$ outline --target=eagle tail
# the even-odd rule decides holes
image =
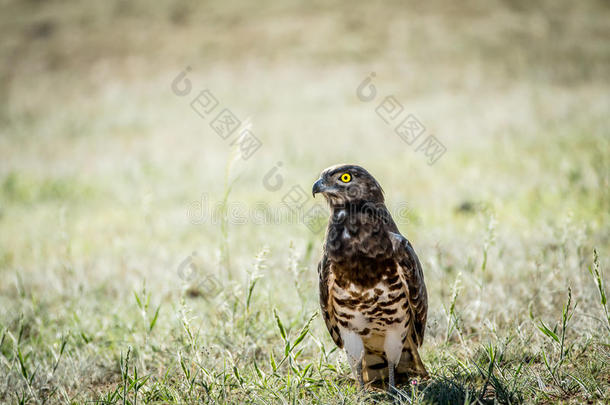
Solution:
[[[416,345],[408,338],[407,341],[403,348],[402,355],[396,370],[398,375],[403,375],[410,379],[417,377],[426,378],[428,377],[428,373],[421,359]]]
[[[366,383],[376,381],[380,381],[383,379],[387,379],[388,375],[387,365],[387,361],[384,355],[376,353],[366,350],[363,360],[363,378]]]
[[[405,345],[398,365],[396,369],[397,379],[397,383],[405,383],[416,377],[427,378],[428,374],[426,369],[421,359],[416,346],[410,343],[409,338]],[[387,381],[388,375],[388,364],[385,355],[366,350],[363,361],[363,376],[365,383],[380,382],[383,380]]]

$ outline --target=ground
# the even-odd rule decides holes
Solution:
[[[345,355],[335,348],[319,315],[316,268],[324,236],[318,222],[303,221],[302,212],[325,210],[322,200],[310,198],[311,186],[323,168],[341,162],[362,164],[379,180],[401,232],[411,240],[422,262],[431,305],[422,356],[432,379],[401,386],[403,403],[603,403],[610,400],[610,320],[606,301],[610,240],[610,23],[610,6],[604,1],[384,2],[285,2],[160,2],[5,1],[0,14],[0,283],[0,403],[392,403],[383,392],[362,393],[351,379]],[[222,108],[230,109],[262,144],[248,157],[236,133],[224,139],[209,125]],[[412,145],[395,133],[396,124],[410,113],[426,130]],[[219,101],[213,115],[200,114],[202,104],[201,92]],[[428,156],[423,140],[439,141],[444,154]],[[388,113],[392,99],[403,107]],[[185,70],[188,83],[176,77]]]

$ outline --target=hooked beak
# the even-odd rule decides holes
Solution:
[[[326,189],[327,188],[325,184],[324,183],[323,179],[319,178],[313,185],[312,190],[312,195],[315,199],[315,194],[324,192]]]

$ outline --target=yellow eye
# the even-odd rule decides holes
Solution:
[[[347,183],[351,181],[351,175],[348,173],[343,173],[340,178],[342,182]]]

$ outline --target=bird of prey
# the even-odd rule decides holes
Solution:
[[[427,377],[427,372],[418,354],[418,347],[422,344],[427,315],[427,294],[420,262],[411,244],[399,231],[384,203],[384,195],[381,186],[370,173],[358,165],[336,165],[324,170],[312,189],[312,194],[321,193],[329,203],[331,212],[327,229],[322,258],[318,265],[320,304],[325,322],[333,340],[341,348],[345,349],[352,371],[362,387],[370,382],[387,378],[389,392],[394,392],[397,377]]]

